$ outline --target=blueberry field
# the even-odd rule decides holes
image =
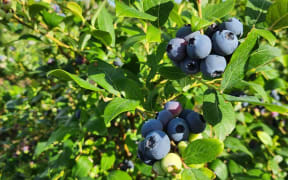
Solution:
[[[0,180],[172,180],[288,180],[288,0],[130,0],[0,0]]]

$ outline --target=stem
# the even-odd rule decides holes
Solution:
[[[202,19],[202,11],[201,0],[197,0],[198,16],[199,14],[200,19]],[[200,30],[201,34],[205,34],[204,33],[203,29]]]
[[[200,78],[196,76],[192,76],[192,77],[200,82],[208,87],[209,87],[213,89],[215,89],[215,90],[220,92],[220,90],[216,87],[215,86],[208,83],[204,81]]]
[[[37,33],[41,33],[39,34],[43,35],[54,42],[60,47],[63,47],[71,50],[75,52],[77,52],[79,51],[72,48],[72,47],[62,42],[50,35],[46,33],[42,32],[39,30],[32,28],[34,27],[30,25],[25,22],[15,14],[13,16],[16,21],[25,26],[29,28],[30,29],[31,29]]]

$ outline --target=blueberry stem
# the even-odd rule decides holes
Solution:
[[[199,14],[200,19],[202,19],[202,11],[201,0],[197,0],[198,16]],[[201,34],[204,34],[204,32],[202,28],[200,31]]]
[[[215,90],[220,92],[220,89],[214,85],[211,84],[204,81],[200,78],[196,76],[193,76],[191,77],[197,80],[208,87],[213,88],[211,89],[215,89]]]

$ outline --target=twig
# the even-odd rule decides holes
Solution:
[[[201,20],[202,18],[202,13],[201,0],[198,0],[197,2],[198,14],[200,18]],[[202,28],[200,31],[201,34],[204,34],[204,32]]]

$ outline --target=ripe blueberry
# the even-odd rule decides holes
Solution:
[[[194,32],[184,37],[184,38],[188,43],[189,39],[193,38],[198,35],[201,35],[200,31],[195,31],[197,32]]]
[[[189,135],[189,128],[186,122],[181,118],[176,118],[172,120],[168,123],[167,129],[167,133],[171,139],[175,141],[176,142],[182,141],[183,140],[187,140]]]
[[[166,49],[168,57],[173,61],[178,62],[184,59],[186,55],[186,46],[187,42],[183,39],[179,38],[173,38],[175,39],[171,39],[168,44]]]
[[[280,101],[280,97],[276,89],[275,89],[273,90],[272,90],[270,95],[271,95],[272,98],[278,101]]]
[[[178,154],[174,153],[169,153],[169,155],[168,153],[166,157],[161,160],[161,166],[163,170],[167,173],[179,173],[181,171],[182,167],[182,163],[181,159]]]
[[[196,112],[193,112],[189,113],[186,117],[186,119],[185,119],[189,127],[191,133],[195,133],[194,134],[203,132],[204,131],[206,127],[206,123],[204,119],[203,120],[203,116]]]
[[[181,27],[178,31],[177,30],[176,37],[181,38],[183,38],[188,35],[192,33],[191,26],[192,25],[188,24],[186,25],[183,27]]]
[[[194,111],[189,109],[185,109],[180,113],[179,117],[183,119],[186,119],[186,117],[190,112],[194,112]]]
[[[224,57],[223,56],[213,55],[209,55],[206,59],[201,62],[200,67],[201,71],[205,77],[213,78],[220,77],[223,73],[226,67],[226,61]]]
[[[168,123],[168,122],[174,118],[172,113],[169,111],[165,109],[161,111],[160,111],[157,116],[157,120],[161,121],[164,128]]]
[[[159,160],[163,158],[167,155],[170,150],[170,140],[168,136],[163,131],[155,130],[157,131],[153,131],[147,135],[144,141],[144,156],[150,159]]]
[[[211,41],[209,37],[205,35],[198,34],[191,38],[187,41],[188,43],[186,49],[187,47],[187,53],[190,58],[195,58],[202,59],[208,56],[210,53],[212,49],[212,45]]]
[[[176,101],[170,101],[165,104],[165,109],[169,111],[173,114],[174,117],[178,116],[182,111],[182,107],[180,103]]]
[[[222,31],[218,31],[213,35],[212,39],[213,49],[215,52],[216,53],[223,56],[231,55],[235,50],[238,46],[238,39],[236,35],[232,32],[228,30],[224,30]]]
[[[161,121],[154,119],[150,119],[144,123],[141,129],[141,133],[143,137],[146,137],[146,135],[155,130],[159,130],[161,131],[163,130],[163,126],[161,122]]]
[[[187,74],[195,74],[199,72],[200,70],[200,60],[196,59],[191,59],[190,57],[186,57],[181,63],[180,61],[180,69]]]
[[[137,155],[139,159],[143,162],[148,165],[154,165],[152,164],[156,161],[154,159],[148,158],[145,154],[145,142],[143,141],[141,141],[138,145]]]
[[[120,67],[122,67],[124,65],[120,58],[116,58],[113,62],[114,65]]]
[[[230,18],[228,21],[224,22],[220,25],[220,30],[228,30],[234,33],[234,34],[238,36],[242,36],[243,32],[243,25],[238,19],[234,18]]]

